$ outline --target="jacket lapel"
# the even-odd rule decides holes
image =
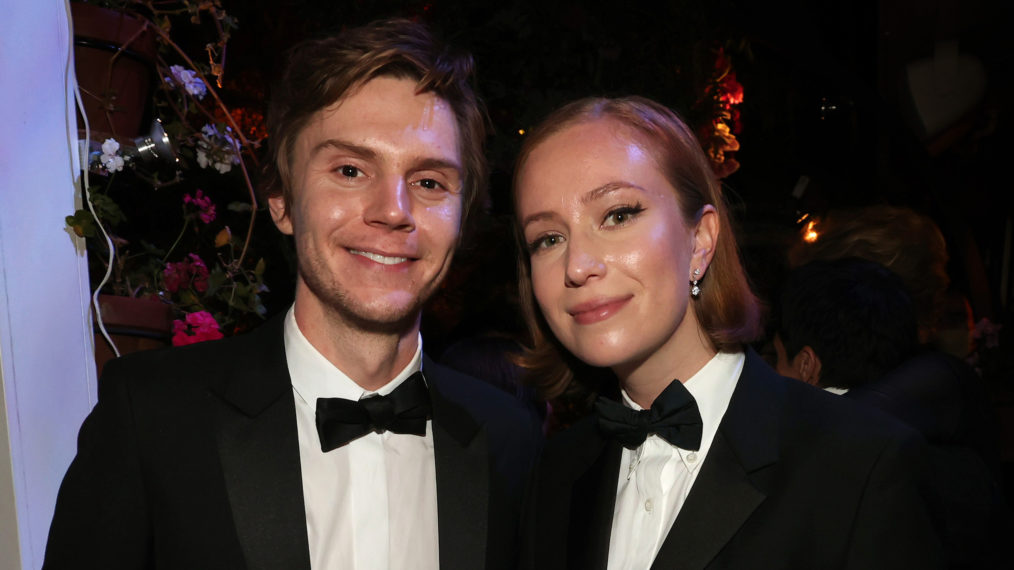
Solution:
[[[782,400],[782,389],[774,374],[754,351],[748,351],[744,368],[704,464],[675,522],[652,565],[653,570],[671,568],[692,569],[705,568],[736,533],[752,513],[765,500],[764,475],[778,459],[778,421]]]
[[[310,564],[294,403],[284,350],[283,319],[279,317],[264,324],[241,341],[232,344],[233,353],[226,356],[234,362],[249,363],[239,369],[221,370],[213,389],[223,400],[219,409],[217,441],[229,500],[238,537],[249,569],[289,568],[309,570]]]
[[[556,570],[562,568],[572,568],[584,570],[603,570],[607,567],[609,546],[622,448],[613,441],[603,438],[599,431],[596,419],[592,414],[548,440],[529,503],[526,539],[530,545],[525,553],[524,567]]]
[[[595,435],[601,443],[596,443],[601,450],[594,462],[575,482],[572,490],[570,519],[573,531],[568,535],[568,567],[598,570],[605,570],[607,566],[609,548],[622,449],[620,445],[613,441],[602,441],[596,431]]]
[[[468,411],[445,396],[455,387],[441,375],[441,367],[426,357],[423,366],[424,375],[431,393],[433,419],[432,423],[434,444],[437,493],[439,556],[440,568],[485,568],[488,531],[489,486],[490,474],[488,440],[485,428],[477,422]]]

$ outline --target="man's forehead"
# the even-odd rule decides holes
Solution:
[[[364,158],[402,157],[414,162],[442,163],[462,173],[460,130],[453,110],[448,102],[431,92],[417,93],[415,80],[383,76],[367,82],[338,101],[315,113],[297,137],[294,153],[310,159],[327,150],[346,151]]]

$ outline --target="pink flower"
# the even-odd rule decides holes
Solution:
[[[167,263],[163,272],[163,276],[166,288],[169,292],[173,293],[177,292],[180,288],[185,287],[189,279],[189,264],[185,261],[176,263]]]
[[[223,338],[217,322],[208,311],[200,311],[186,314],[185,321],[174,320],[173,325],[174,334],[172,340],[173,346],[181,346],[211,340]]]
[[[183,288],[192,287],[198,292],[203,293],[208,289],[209,272],[204,262],[198,255],[191,253],[188,259],[178,262],[168,262],[163,272],[163,276],[166,288],[170,293],[174,293]]]
[[[194,289],[202,294],[208,290],[208,282],[209,272],[205,264],[198,255],[191,253],[189,256],[191,260],[191,268],[190,268],[193,280],[192,283]]]
[[[216,210],[214,204],[209,197],[203,195],[203,191],[199,189],[194,197],[189,194],[184,194],[184,204],[192,204],[198,208],[198,215],[202,222],[207,224],[214,220],[216,216]]]

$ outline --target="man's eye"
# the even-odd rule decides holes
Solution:
[[[427,178],[428,179],[422,179],[417,182],[422,187],[428,190],[435,190],[439,189],[443,186],[436,180]]]
[[[350,165],[344,165],[339,168],[342,175],[349,178],[353,178],[359,176],[361,172],[357,167]]]

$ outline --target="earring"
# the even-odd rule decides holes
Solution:
[[[694,276],[690,292],[693,298],[698,298],[701,292],[701,290],[698,284],[701,272],[700,268],[695,268],[693,272]]]

